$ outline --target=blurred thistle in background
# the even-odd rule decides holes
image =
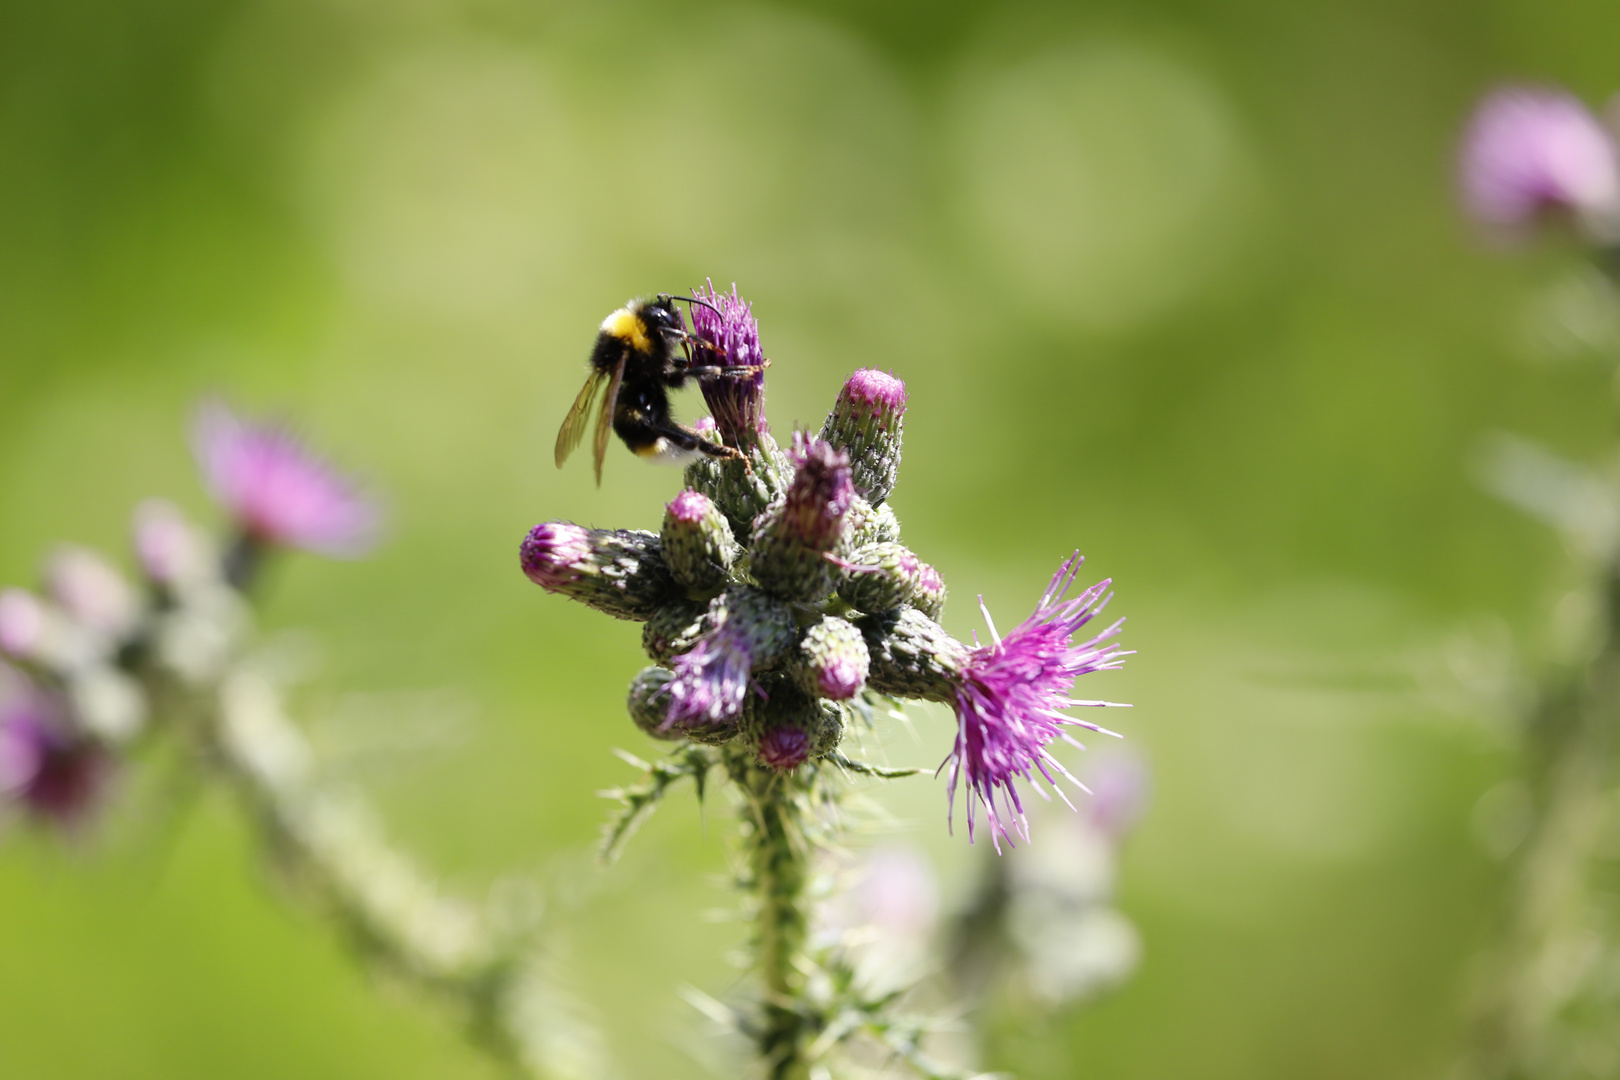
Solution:
[[[1473,1043],[1462,1065],[1461,1075],[1504,1080],[1614,1075],[1620,1068],[1620,896],[1615,893],[1615,837],[1620,835],[1620,571],[1620,491],[1613,474],[1615,449],[1597,469],[1572,462],[1530,440],[1499,435],[1488,443],[1478,465],[1483,482],[1505,499],[1565,534],[1580,562],[1593,610],[1575,663],[1549,665],[1519,733],[1523,776],[1504,781],[1480,802],[1515,871],[1500,944],[1484,976]],[[1461,169],[1469,210],[1488,228],[1510,227],[1525,240],[1552,215],[1566,217],[1597,268],[1613,278],[1620,270],[1620,133],[1600,122],[1576,97],[1558,89],[1505,89],[1483,101],[1464,139]],[[1620,301],[1610,297],[1613,319],[1620,319]],[[1620,378],[1619,355],[1607,361]]]

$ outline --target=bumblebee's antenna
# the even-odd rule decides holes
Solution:
[[[671,295],[668,299],[685,301],[691,304],[699,304],[710,309],[723,318],[723,313],[713,303],[689,296]]]

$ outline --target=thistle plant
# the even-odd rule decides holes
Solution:
[[[232,789],[271,862],[291,889],[324,912],[369,965],[442,1004],[477,1043],[521,1076],[592,1076],[592,1035],[568,1004],[539,945],[538,906],[523,888],[507,889],[504,899],[480,907],[446,895],[385,837],[359,794],[326,776],[317,753],[287,709],[288,677],[252,624],[253,586],[265,561],[295,548],[350,558],[362,554],[378,532],[379,508],[354,483],[303,447],[284,427],[245,419],[218,402],[207,402],[195,417],[194,446],[206,484],[229,518],[223,539],[205,534],[165,500],[142,503],[134,514],[131,539],[138,585],[90,550],[66,547],[47,560],[40,592],[14,588],[0,592],[0,808],[46,830],[82,836],[121,801],[120,781],[166,743],[177,749],[187,772]]]
[[[777,444],[764,418],[764,356],[749,305],[709,288],[694,312],[690,348],[710,377],[700,385],[712,414],[694,429],[737,454],[693,463],[654,531],[596,529],[553,520],[533,527],[521,545],[521,566],[533,583],[640,627],[649,664],[630,678],[626,707],[634,727],[670,747],[638,780],[611,793],[622,804],[606,828],[601,852],[608,861],[672,788],[689,780],[699,796],[723,785],[737,806],[737,884],[748,919],[756,983],[751,998],[726,1004],[692,993],[693,1002],[751,1042],[760,1076],[789,1080],[860,1074],[902,1061],[925,1078],[964,1076],[929,1040],[952,1020],[934,1012],[973,1004],[984,989],[967,979],[934,979],[931,989],[869,976],[856,930],[835,931],[840,844],[861,813],[851,787],[913,775],[868,761],[850,737],[908,699],[949,707],[957,732],[941,769],[951,827],[960,789],[967,841],[986,831],[996,855],[1030,839],[1027,794],[1083,788],[1053,752],[1077,728],[1112,734],[1070,711],[1114,704],[1070,696],[1077,678],[1122,665],[1118,621],[1102,624],[1110,582],[1079,588],[1080,555],[1064,559],[1028,618],[1002,636],[984,610],[988,640],[957,641],[941,625],[947,593],[942,575],[905,545],[889,498],[898,477],[907,391],[894,375],[869,368],[850,375],[822,427]],[[354,559],[378,540],[382,516],[375,500],[286,431],[207,401],[196,413],[192,442],[205,485],[227,519],[215,537],[163,500],[146,501],[132,515],[134,581],[90,550],[64,547],[46,560],[39,588],[0,590],[0,815],[67,837],[85,837],[132,795],[123,782],[164,744],[186,774],[232,790],[270,862],[297,895],[328,915],[358,957],[444,1007],[513,1077],[602,1077],[609,1051],[549,960],[534,887],[520,882],[478,906],[447,895],[389,841],[357,792],[336,782],[287,706],[293,682],[252,612],[266,564],[295,551]],[[1074,887],[1075,848],[1058,835],[1049,860],[996,865],[993,909],[980,905],[949,928],[975,951],[1059,1002],[1118,976],[1124,967],[1075,966],[1087,928],[1106,915],[1107,888]],[[912,921],[913,940],[928,936],[892,886],[873,878],[889,917]]]
[[[626,702],[631,721],[646,734],[675,744],[667,760],[646,767],[644,781],[616,792],[623,808],[608,826],[602,854],[609,859],[676,781],[690,778],[701,796],[712,774],[729,781],[737,797],[741,856],[737,884],[751,920],[757,991],[753,1001],[709,1008],[752,1042],[763,1074],[776,1080],[824,1075],[834,1057],[900,1057],[925,1077],[954,1075],[921,1047],[932,1020],[908,1013],[904,991],[866,989],[838,945],[811,947],[808,932],[815,920],[808,885],[823,854],[838,843],[847,775],[894,779],[914,771],[880,768],[846,749],[851,732],[904,699],[950,706],[958,732],[943,769],[950,827],[960,786],[969,843],[983,824],[996,851],[1030,838],[1024,784],[1043,795],[1042,781],[1067,803],[1061,780],[1083,788],[1052,753],[1055,742],[1077,743],[1068,728],[1113,733],[1068,711],[1116,704],[1070,696],[1078,677],[1121,666],[1120,621],[1093,627],[1111,597],[1108,580],[1077,590],[1079,553],[1063,561],[1030,616],[1002,637],[981,602],[989,641],[960,642],[940,626],[947,591],[940,573],[901,543],[900,524],[888,501],[898,478],[907,395],[902,381],[877,369],[858,370],[846,381],[819,432],[795,431],[786,449],[776,442],[765,420],[759,330],[746,301],[708,288],[693,311],[694,353],[714,367],[753,367],[755,375],[709,377],[700,384],[713,418],[697,430],[740,453],[734,459],[701,458],[685,470],[684,489],[665,506],[660,532],[593,529],[555,520],[534,526],[521,545],[521,568],[534,583],[617,618],[643,623],[642,645],[652,664],[631,678]]]
[[[1459,1075],[1484,1080],[1544,1080],[1612,1074],[1620,1057],[1620,915],[1615,892],[1614,837],[1620,833],[1620,574],[1620,497],[1611,471],[1568,462],[1524,439],[1502,436],[1492,443],[1483,463],[1484,480],[1497,494],[1564,532],[1585,561],[1589,585],[1580,591],[1596,614],[1576,663],[1550,666],[1522,728],[1522,773],[1491,794],[1497,806],[1508,806],[1520,827],[1504,846],[1511,849],[1511,883],[1501,937],[1477,1007],[1475,1030]],[[1585,293],[1611,325],[1620,325],[1620,301],[1614,288],[1620,237],[1620,136],[1575,97],[1558,89],[1517,87],[1496,91],[1480,106],[1464,142],[1461,176],[1465,204],[1492,236],[1526,243],[1545,229],[1563,229],[1588,257],[1600,287]],[[1607,364],[1618,360],[1610,340]]]

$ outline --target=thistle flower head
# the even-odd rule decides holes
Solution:
[[[775,660],[794,644],[796,629],[791,609],[770,597],[750,588],[736,587],[710,602],[707,621],[710,628],[689,651],[676,657],[671,664],[675,677],[668,686],[670,705],[665,724],[667,729],[726,722],[736,717],[744,708],[756,663],[763,666]]]
[[[300,548],[336,557],[358,557],[373,544],[380,519],[379,508],[348,479],[305,449],[291,433],[276,425],[248,422],[217,401],[208,401],[198,410],[194,425],[194,451],[212,496],[231,514],[245,534],[258,541]]]
[[[520,562],[526,576],[534,583],[621,619],[646,620],[678,592],[663,558],[659,535],[637,530],[587,529],[569,522],[552,521],[534,526],[520,546]]]
[[[689,651],[675,658],[672,667],[675,677],[667,689],[670,703],[664,724],[664,729],[678,729],[684,726],[725,722],[738,714],[745,703],[754,661],[751,643],[738,627],[729,624],[713,635],[705,636]]]
[[[786,494],[783,516],[783,527],[803,544],[830,552],[842,533],[844,521],[855,496],[847,455],[820,439],[795,431],[790,457],[797,470]]]
[[[832,592],[835,582],[834,563],[828,559],[844,536],[847,517],[855,499],[847,456],[823,441],[797,431],[790,459],[796,470],[785,492],[771,503],[754,523],[751,570],[762,587],[787,599],[808,603],[823,600]]]
[[[738,726],[734,718],[712,722],[690,721],[677,727],[669,724],[667,718],[670,705],[669,688],[676,676],[666,668],[654,666],[645,669],[632,681],[627,698],[628,711],[639,729],[653,738],[672,741],[683,740],[711,743],[725,743],[737,734]]]
[[[1027,820],[1014,781],[1020,777],[1034,784],[1035,770],[1064,798],[1052,775],[1054,771],[1084,789],[1047,749],[1054,740],[1075,741],[1062,729],[1073,725],[1113,735],[1096,724],[1069,716],[1063,710],[1079,706],[1103,706],[1111,702],[1071,699],[1072,684],[1081,675],[1122,666],[1125,654],[1110,640],[1118,634],[1122,619],[1079,645],[1071,639],[1107,605],[1107,579],[1066,600],[1082,561],[1077,552],[1060,567],[1032,615],[1004,637],[997,634],[987,609],[983,609],[992,640],[970,651],[956,688],[957,740],[945,763],[949,768],[947,791],[953,812],[957,781],[965,775],[969,838],[973,839],[978,805],[983,804],[994,844],[999,852],[1001,839],[1028,838]]]
[[[904,416],[907,400],[905,384],[893,375],[874,369],[861,369],[852,374],[846,382],[821,431],[822,438],[849,455],[855,489],[874,504],[883,503],[896,483],[901,456]]]
[[[688,489],[681,492],[666,507],[661,534],[662,552],[670,571],[680,584],[700,594],[723,588],[738,550],[728,523],[719,508],[703,493]]]
[[[31,685],[10,686],[0,704],[0,795],[13,800],[35,818],[66,826],[76,823],[94,806],[110,773],[110,758],[94,740],[71,729],[62,702]]]
[[[739,296],[734,283],[730,294],[718,294],[711,281],[692,294],[703,303],[691,305],[693,335],[698,346],[695,361],[704,366],[754,370],[750,371],[702,377],[698,384],[726,445],[747,446],[767,429],[763,407],[765,358],[760,346],[757,322],[751,312],[751,306]]]
[[[1482,224],[1511,234],[1521,232],[1547,211],[1571,212],[1585,229],[1601,239],[1613,240],[1620,213],[1620,152],[1615,139],[1579,100],[1562,90],[1512,86],[1492,93],[1479,105],[1465,135],[1460,164],[1461,188],[1467,208]]]
[[[834,700],[848,700],[854,698],[864,687],[870,668],[870,656],[860,631],[848,621],[835,616],[824,616],[820,621],[806,629],[799,645],[797,660],[800,683],[804,690],[813,696]]]
[[[761,736],[757,750],[759,761],[772,769],[783,771],[794,769],[808,759],[812,746],[809,732],[797,727],[784,726],[772,728]]]
[[[539,523],[530,532],[520,546],[520,562],[525,575],[536,584],[552,592],[564,592],[584,575],[593,553],[590,530],[572,523],[559,521]]]

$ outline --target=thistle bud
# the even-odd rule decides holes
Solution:
[[[48,615],[44,605],[36,595],[21,589],[11,588],[0,593],[0,651],[15,659],[31,659],[38,653],[47,633]]]
[[[734,720],[705,723],[693,722],[677,727],[666,724],[666,720],[671,704],[669,687],[676,677],[673,672],[661,667],[647,667],[631,681],[627,702],[629,714],[639,729],[653,738],[674,741],[684,739],[708,743],[723,743],[736,735],[738,727]]]
[[[934,621],[913,607],[906,606],[889,612],[866,616],[857,621],[868,647],[870,663],[867,685],[872,689],[886,695],[953,703],[969,656],[969,648],[950,636]]]
[[[788,771],[803,763],[809,756],[811,741],[810,735],[801,727],[785,725],[769,729],[761,738],[757,750],[760,762],[777,771]]]
[[[139,613],[136,596],[124,578],[99,554],[84,548],[65,547],[52,556],[47,565],[45,575],[47,590],[69,619],[99,638],[120,639],[132,629]]]
[[[855,550],[847,558],[846,573],[838,583],[838,595],[857,610],[869,613],[891,610],[912,601],[921,584],[923,563],[908,549],[899,543],[879,543]]]
[[[801,687],[813,696],[837,700],[847,700],[854,697],[865,684],[870,664],[868,649],[859,630],[843,619],[829,615],[808,629],[801,640],[794,667]]]
[[[942,618],[947,592],[946,586],[942,576],[936,568],[930,564],[922,563],[919,567],[917,590],[910,603],[930,618],[937,622]]]
[[[132,540],[137,561],[149,582],[168,588],[195,577],[205,563],[200,541],[179,511],[172,503],[159,499],[148,499],[137,506],[132,526]]]
[[[872,369],[860,369],[849,377],[821,431],[821,438],[836,448],[848,453],[855,489],[873,504],[882,504],[894,487],[900,462],[904,413],[907,397],[904,383],[892,375]]]
[[[676,657],[691,650],[703,634],[710,628],[707,618],[710,604],[698,601],[676,600],[660,608],[648,618],[643,628],[642,641],[644,650],[655,663],[667,665]]]
[[[751,569],[756,580],[768,590],[792,601],[813,602],[831,594],[837,568],[827,558],[839,545],[853,494],[847,457],[824,442],[796,434],[793,458],[798,469],[783,499],[772,503],[755,524]]]
[[[640,621],[648,618],[679,591],[663,560],[659,536],[645,531],[588,529],[566,522],[547,522],[533,527],[519,549],[524,574],[544,589],[570,597],[616,618]]]
[[[858,493],[851,503],[846,526],[845,547],[851,550],[873,544],[900,541],[900,525],[892,508],[886,503],[875,507]]]
[[[728,590],[710,602],[706,618],[709,627],[690,650],[674,659],[672,666],[676,677],[669,686],[670,704],[664,726],[681,729],[694,723],[707,725],[733,719],[743,708],[754,669],[767,668],[779,661],[793,645],[797,634],[792,612],[785,604],[758,590],[739,586]]]
[[[698,592],[714,592],[724,587],[738,550],[728,523],[709,497],[697,491],[685,490],[667,505],[661,532],[662,552],[667,566],[678,583]]]
[[[843,708],[835,703],[817,700],[807,694],[789,678],[774,675],[763,682],[760,698],[749,711],[748,724],[760,763],[779,771],[791,770],[806,761],[824,756],[838,746],[843,734]]]

